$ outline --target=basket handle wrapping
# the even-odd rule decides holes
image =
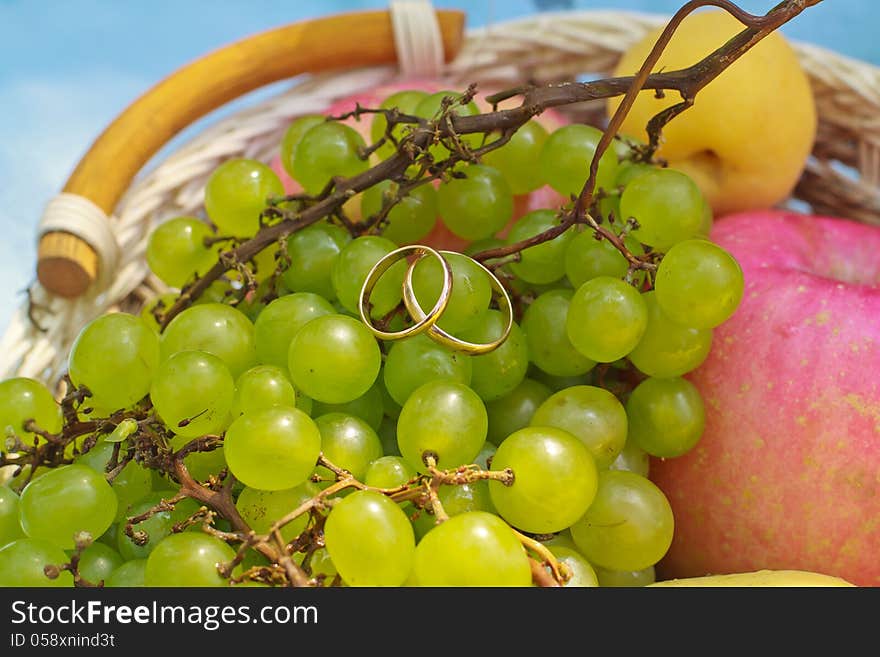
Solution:
[[[112,276],[116,245],[108,218],[139,170],[175,135],[196,120],[235,98],[271,83],[301,74],[396,63],[402,48],[418,54],[424,63],[439,55],[447,62],[454,60],[464,39],[465,12],[453,10],[436,10],[436,25],[442,44],[442,51],[414,33],[407,34],[400,26],[415,23],[416,4],[430,8],[430,3],[400,3],[391,10],[343,13],[294,23],[254,35],[215,51],[187,65],[154,86],[119,115],[92,144],[67,181],[61,195],[49,203],[41,222],[36,273],[42,286],[51,293],[68,298],[79,297],[95,283]],[[92,243],[66,228],[67,224],[87,227]]]

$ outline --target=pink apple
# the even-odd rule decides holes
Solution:
[[[799,569],[839,576],[859,585],[880,585],[880,291],[880,229],[846,220],[775,211],[731,215],[716,222],[711,238],[732,253],[743,268],[746,288],[742,303],[732,318],[716,329],[708,361],[689,376],[701,392],[706,403],[707,423],[701,442],[686,456],[652,462],[651,477],[669,497],[675,516],[675,541],[657,571],[664,578],[751,571],[761,569]]]

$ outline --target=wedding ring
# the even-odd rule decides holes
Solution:
[[[483,270],[489,278],[491,286],[501,299],[501,304],[507,316],[507,324],[501,336],[492,342],[480,344],[468,342],[455,337],[438,327],[435,322],[440,317],[435,317],[427,328],[427,335],[436,342],[455,350],[472,355],[479,355],[488,353],[498,348],[507,338],[513,326],[513,307],[507,291],[495,275],[481,263],[472,259],[473,263]],[[417,299],[413,287],[413,272],[418,259],[408,267],[403,287],[403,301],[411,317],[418,323],[432,316],[434,311],[430,315],[426,316]],[[440,251],[440,254],[468,257],[456,252]]]
[[[369,272],[361,289],[358,306],[360,317],[376,337],[385,340],[396,340],[416,335],[429,330],[444,312],[451,296],[452,284],[452,271],[448,261],[437,251],[424,245],[407,245],[392,251],[378,261]],[[393,332],[384,331],[373,324],[370,318],[369,299],[375,286],[384,273],[397,262],[414,254],[417,256],[410,266],[408,273],[417,262],[429,255],[439,260],[443,273],[443,281],[439,298],[430,312],[426,314],[417,303],[413,305],[419,309],[418,317],[411,314],[414,324],[399,331]],[[412,312],[407,304],[408,311]]]

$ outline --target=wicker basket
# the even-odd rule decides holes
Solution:
[[[79,296],[52,294],[38,282],[30,290],[30,301],[18,309],[3,337],[0,358],[1,376],[26,375],[54,384],[66,367],[66,356],[77,333],[88,321],[110,310],[138,311],[145,301],[166,290],[149,271],[144,258],[146,239],[156,223],[176,215],[200,213],[205,179],[220,162],[235,155],[270,160],[287,125],[298,115],[323,110],[340,97],[409,76],[437,76],[454,89],[473,82],[492,87],[513,86],[526,79],[542,82],[573,80],[583,75],[608,74],[625,48],[665,21],[664,16],[608,11],[547,13],[465,32],[461,12],[434,12],[428,2],[391,2],[390,11],[348,14],[297,24],[253,37],[208,56],[155,87],[110,126],[83,159],[61,196],[50,203],[39,229],[42,281],[54,273],[61,283],[74,283],[74,275],[97,279]],[[807,44],[793,43],[814,88],[820,121],[814,153],[794,195],[812,210],[880,225],[880,69]],[[172,135],[194,118],[258,84],[291,77],[288,88],[278,95],[219,120],[149,170],[140,166]],[[122,143],[120,124],[158,108],[156,103],[173,95],[169,91],[190,95],[191,111],[177,114],[164,130],[140,130],[135,138],[159,138],[159,143]],[[335,34],[333,53],[317,52],[305,40]],[[264,50],[259,67],[239,67],[242,52],[252,54]],[[338,35],[356,27],[364,37],[354,44],[337,44]],[[208,90],[204,75],[220,67],[225,78]],[[131,148],[139,149],[140,160],[124,157]],[[78,268],[64,270],[73,261]],[[94,163],[103,157],[103,168]]]

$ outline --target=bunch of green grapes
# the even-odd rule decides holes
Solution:
[[[494,303],[490,278],[466,254],[519,243],[559,226],[567,198],[579,193],[601,136],[599,128],[569,124],[550,131],[532,120],[479,163],[458,163],[452,176],[418,185],[399,199],[402,182],[385,181],[353,199],[364,220],[385,213],[364,235],[326,219],[288,236],[283,258],[262,254],[255,264],[265,298],[240,297],[242,278],[220,279],[163,327],[156,320],[184,288],[215,265],[223,237],[251,238],[265,219],[262,212],[286,193],[278,173],[262,163],[240,158],[221,163],[205,184],[205,218],[175,217],[154,229],[146,253],[151,270],[172,289],[140,315],[105,314],[84,327],[69,353],[69,383],[86,394],[69,404],[64,417],[51,389],[33,379],[15,378],[0,383],[0,413],[9,455],[51,454],[54,467],[24,467],[0,489],[0,586],[71,586],[73,575],[44,568],[67,563],[84,534],[94,541],[81,553],[79,576],[106,586],[223,586],[231,582],[217,567],[232,562],[239,544],[202,531],[198,502],[176,499],[181,473],[161,466],[176,451],[201,439],[207,447],[189,452],[181,462],[193,480],[212,487],[232,477],[232,495],[240,520],[260,535],[320,495],[325,503],[279,527],[295,560],[316,582],[363,586],[530,586],[534,581],[530,560],[553,555],[569,576],[568,586],[631,586],[649,584],[673,537],[674,521],[668,499],[650,480],[650,457],[673,458],[694,449],[704,429],[705,411],[699,392],[684,376],[706,360],[714,329],[736,310],[744,288],[736,260],[708,238],[712,212],[696,185],[681,172],[640,161],[625,140],[600,157],[593,217],[624,249],[579,223],[496,269],[518,308],[509,335],[499,348],[481,356],[453,350],[423,334],[396,341],[379,341],[357,314],[361,287],[374,264],[399,246],[426,239],[439,222],[466,246],[446,256],[454,284],[438,326],[464,340],[489,343],[502,335],[507,319]],[[320,194],[335,176],[352,176],[369,168],[363,136],[349,125],[309,115],[293,121],[279,149],[284,172],[308,194]],[[371,295],[373,320],[399,309],[406,262],[386,271]],[[428,310],[441,294],[441,264],[426,257],[413,268],[412,285],[418,303]],[[432,119],[444,95],[412,89],[389,96],[382,105]],[[559,203],[515,213],[516,201],[544,186],[556,191]],[[68,443],[63,454],[45,448],[46,441],[89,420],[94,428]],[[271,564],[251,548],[232,574]],[[426,481],[440,481],[435,500],[401,492],[424,490]],[[374,141],[385,133],[384,115],[377,113],[370,128]],[[433,144],[428,153],[435,162],[450,154],[444,144]],[[476,105],[464,104],[451,111],[475,114]],[[481,474],[454,482],[453,472]],[[388,144],[373,157],[393,154]],[[230,517],[213,521],[228,530]]]

